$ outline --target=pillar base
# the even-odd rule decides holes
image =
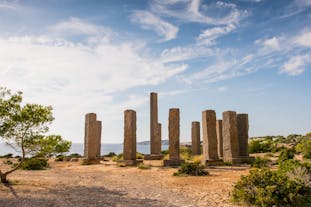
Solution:
[[[82,160],[82,164],[87,165],[95,164],[99,164],[100,163],[100,159],[93,159],[83,158]]]
[[[117,163],[118,164],[125,166],[135,166],[143,162],[143,160],[118,160]]]
[[[203,160],[202,163],[203,165],[212,166],[223,165],[224,161],[223,163],[223,160],[219,159],[217,160]]]
[[[163,163],[164,167],[177,167],[186,162],[184,161],[186,160],[163,160]]]
[[[144,160],[162,160],[164,157],[164,155],[160,154],[145,154],[144,156]]]

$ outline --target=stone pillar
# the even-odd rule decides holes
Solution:
[[[216,125],[216,114],[214,110],[207,110],[202,112],[202,118],[203,138],[203,161],[204,165],[207,162],[219,161],[218,159],[217,144]]]
[[[239,156],[243,157],[247,157],[249,156],[248,149],[248,137],[249,139],[248,133],[249,129],[248,114],[237,114],[237,126],[239,145]]]
[[[128,110],[124,111],[124,144],[123,153],[124,163],[127,165],[132,165],[136,164],[136,112],[133,110]]]
[[[201,153],[200,146],[200,122],[196,121],[194,122],[192,122],[191,134],[192,136],[192,155],[199,155]]]
[[[223,113],[223,122],[222,120],[223,128],[223,158],[224,162],[236,163],[240,163],[239,154],[239,145],[237,127],[237,119],[236,112],[232,111],[226,111],[224,112]]]
[[[161,138],[162,137],[158,136],[158,110],[157,93],[152,92],[151,94],[150,92],[150,153],[153,154],[161,154]]]
[[[223,157],[223,141],[222,126],[222,120],[217,120],[216,123],[216,129],[217,139],[218,153],[218,157],[221,158]]]
[[[150,94],[150,154],[148,154],[144,155],[144,159],[147,160],[160,160],[164,157],[163,156],[161,153],[161,148],[162,144],[161,139],[161,125],[162,124],[158,123],[158,108],[157,97],[157,93],[153,92],[151,93]]]
[[[173,108],[169,110],[169,122],[168,126],[169,136],[169,160],[164,160],[164,166],[176,166],[180,165],[180,164],[185,161],[180,160],[180,134],[180,120],[179,109],[177,108]]]
[[[101,142],[101,121],[97,121],[96,118],[96,114],[94,113],[87,113],[85,117],[85,125],[84,152],[84,156],[86,161],[90,163],[99,163],[100,156]]]

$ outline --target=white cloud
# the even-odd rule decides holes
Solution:
[[[171,40],[176,38],[178,33],[179,28],[170,23],[165,21],[153,14],[147,11],[136,11],[132,14],[131,19],[132,21],[137,23],[141,25],[144,29],[150,29],[155,31],[158,35],[163,36],[163,40],[166,41]]]
[[[297,6],[302,7],[307,7],[311,6],[311,1],[309,0],[295,0],[294,2]]]
[[[311,47],[311,32],[309,31],[305,32],[303,32],[303,33],[295,37],[294,40],[295,43],[301,46],[307,47]]]
[[[23,90],[26,102],[33,102],[53,106],[56,119],[52,127],[52,132],[57,133],[57,129],[62,129],[65,137],[76,141],[83,136],[83,118],[85,113],[92,112],[98,113],[99,118],[105,122],[103,130],[106,137],[113,136],[122,137],[122,133],[116,134],[122,124],[123,116],[123,110],[129,107],[137,108],[146,103],[146,98],[131,95],[123,97],[121,101],[116,101],[115,98],[125,91],[133,87],[157,85],[162,83],[187,69],[187,64],[170,64],[162,61],[160,57],[149,56],[142,45],[129,42],[103,41],[99,41],[92,44],[70,41],[59,36],[55,37],[53,34],[39,36],[33,35],[0,37],[0,84],[14,90]],[[55,25],[61,25],[53,28],[59,31],[69,30],[85,34],[87,39],[97,35],[97,25],[82,23],[74,18],[73,25],[62,22]],[[117,123],[109,120],[118,120]],[[52,27],[48,27],[50,32]]]
[[[261,48],[262,52],[266,52],[277,51],[281,49],[280,43],[281,37],[273,37],[269,39],[260,39],[255,41],[256,44],[261,46]]]
[[[309,54],[305,54],[307,55],[298,55],[290,58],[282,67],[280,71],[280,73],[285,73],[292,76],[296,76],[302,74],[305,70],[304,66],[308,63],[311,62],[311,55]]]
[[[214,39],[215,40],[221,36],[225,35],[229,33],[235,29],[237,27],[233,24],[228,24],[228,25],[221,27],[215,27],[208,29],[204,30],[199,36],[197,39],[197,41],[201,44],[210,45],[214,43]]]
[[[155,13],[162,15],[176,18],[182,20],[186,22],[194,22],[212,25],[225,25],[234,23],[238,23],[247,13],[246,11],[242,11],[238,10],[234,4],[225,3],[220,1],[208,5],[204,4],[204,6],[200,0],[169,0],[171,1],[154,0],[151,5],[151,10]],[[217,12],[219,16],[208,16],[212,12]]]

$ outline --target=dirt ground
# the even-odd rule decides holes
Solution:
[[[249,167],[235,167],[225,166],[213,167],[207,168],[211,175],[203,177],[174,177],[173,174],[178,169],[170,168],[157,167],[159,161],[149,161],[149,164],[155,165],[151,169],[143,170],[136,167],[118,167],[112,162],[105,162],[95,165],[82,165],[78,162],[55,162],[51,160],[49,169],[40,171],[31,171],[19,170],[9,176],[9,177],[15,184],[8,187],[0,184],[0,207],[85,207],[89,206],[112,207],[135,207],[139,206],[154,207],[166,206],[173,207],[182,206],[186,207],[205,206],[211,207],[216,206],[235,206],[229,203],[229,194],[234,183],[239,179],[240,175],[247,174]],[[0,169],[4,169],[3,159],[0,159]]]

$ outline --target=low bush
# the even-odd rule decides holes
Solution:
[[[205,169],[204,170],[205,166],[198,163],[189,163],[185,162],[187,163],[182,164],[180,168],[179,167],[178,172],[176,172],[172,175],[177,176],[189,175],[194,176],[204,176],[209,174]]]
[[[241,176],[241,178],[236,184],[232,192],[232,198],[233,202],[238,203],[246,203],[247,205],[264,206],[303,206],[310,205],[310,195],[311,189],[307,186],[305,184],[299,183],[289,177],[285,174],[278,171],[273,171],[267,168],[257,169],[251,170],[249,175],[245,176]]]
[[[282,150],[278,158],[278,161],[279,163],[284,161],[287,160],[293,159],[295,155],[295,149],[293,148],[288,148],[290,149],[286,149]]]
[[[2,156],[0,156],[0,158],[12,158],[13,156],[13,154],[9,153],[7,154],[6,154]]]
[[[121,153],[117,155],[113,157],[112,156],[112,161],[116,161],[124,159],[123,158],[123,153]]]
[[[69,155],[67,155],[71,158],[80,158],[83,156],[77,153],[73,153]]]
[[[150,165],[146,165],[142,163],[141,162],[138,166],[139,169],[144,169],[142,170],[151,169],[151,166]]]
[[[58,155],[57,157],[56,155],[55,161],[64,161],[65,156],[63,155]]]
[[[254,161],[251,163],[250,163],[252,167],[257,168],[263,168],[268,167],[270,162],[271,162],[271,160],[267,158],[256,157]]]
[[[278,151],[278,149],[277,144],[272,141],[273,140],[267,139],[257,139],[255,140],[251,140],[249,144],[249,153],[259,153],[270,152],[274,152]]]
[[[49,167],[47,160],[48,162],[48,159],[33,157],[34,158],[25,159],[21,166],[21,169],[28,170],[43,170],[47,168],[48,168],[48,165]]]
[[[112,152],[107,153],[109,154],[104,155],[104,157],[112,157],[116,156],[116,153]]]
[[[189,148],[185,146],[181,146],[180,151],[180,158],[183,160],[191,160],[192,154],[192,150]]]
[[[141,153],[137,152],[136,155],[136,159],[144,159],[144,155]]]
[[[296,148],[295,148],[297,152],[301,153],[302,154],[304,158],[309,159],[311,159],[311,138],[309,136],[311,135],[305,137],[307,138],[301,142],[302,143],[297,144]]]

